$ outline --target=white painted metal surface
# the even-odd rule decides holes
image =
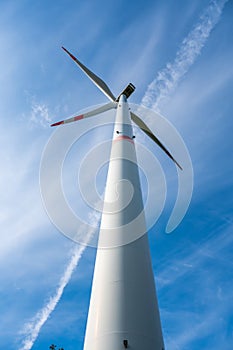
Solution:
[[[77,116],[52,124],[54,126],[80,120],[108,110],[113,108],[117,108],[110,160],[106,186],[104,204],[97,251],[92,288],[84,345],[84,350],[118,350],[126,348],[134,350],[164,350],[160,319],[146,228],[139,176],[131,120],[135,122],[166,154],[182,171],[182,168],[169,151],[138,116],[129,111],[127,99],[136,88],[130,83],[117,98],[113,95],[106,83],[92,72],[67,50],[63,48],[75,62],[101,91],[109,98],[111,102],[101,107],[82,115]]]
[[[164,347],[155,287],[145,223],[139,177],[128,104],[124,95],[122,95],[118,104],[112,146],[105,196],[105,205],[102,217],[99,240],[99,248],[97,252],[89,311],[85,339],[84,350],[117,350],[126,348],[137,350],[163,350]],[[134,231],[137,238],[139,231],[146,233],[139,238],[134,241]],[[140,220],[136,220],[139,214]]]

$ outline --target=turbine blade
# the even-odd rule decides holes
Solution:
[[[181,170],[183,170],[181,166],[179,164],[174,158],[171,154],[161,142],[153,133],[145,123],[135,114],[131,112],[131,118],[136,125],[152,139],[175,163]]]
[[[93,110],[88,112],[81,115],[76,116],[60,121],[50,125],[52,126],[50,127],[57,126],[63,124],[64,124],[77,121],[86,118],[91,117],[98,114],[105,112],[111,109],[116,108],[117,104],[118,103],[112,102],[109,103],[104,105]]]
[[[91,71],[83,64],[73,55],[65,48],[63,46],[62,48],[75,62],[81,69],[91,80],[111,101],[115,101],[116,99],[115,97],[105,82]]]

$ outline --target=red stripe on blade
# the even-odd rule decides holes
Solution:
[[[80,120],[84,118],[84,115],[78,115],[80,116],[75,116],[74,119],[74,121]]]

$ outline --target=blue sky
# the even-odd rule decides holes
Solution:
[[[50,221],[43,206],[39,183],[40,162],[44,147],[54,131],[49,127],[50,123],[67,117],[86,107],[107,102],[105,97],[78,69],[60,48],[63,44],[107,82],[116,95],[131,81],[137,88],[130,101],[137,104],[147,103],[147,107],[155,108],[175,126],[185,142],[192,160],[194,175],[193,195],[187,214],[177,229],[168,236],[165,230],[177,193],[177,175],[174,167],[149,140],[141,136],[142,142],[157,156],[163,167],[167,181],[167,196],[163,213],[149,233],[153,264],[166,349],[179,350],[216,349],[231,350],[233,341],[233,288],[232,249],[233,238],[232,189],[232,109],[233,75],[232,60],[233,4],[231,0],[163,1],[138,0],[132,3],[121,1],[80,1],[33,2],[23,1],[0,1],[1,83],[0,87],[1,147],[1,175],[0,179],[1,199],[0,223],[1,227],[0,270],[0,348],[27,350],[47,349],[52,342],[68,350],[82,350],[95,255],[95,249],[76,245],[62,235]],[[104,133],[98,130],[79,143],[72,153],[77,165],[96,142],[110,135],[107,127]],[[66,160],[68,169],[64,177],[75,182],[76,170],[71,158]],[[75,184],[70,183],[66,190],[71,193]],[[82,199],[76,196],[78,209]]]

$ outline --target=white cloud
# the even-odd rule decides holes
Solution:
[[[202,49],[206,42],[211,32],[220,19],[224,6],[228,0],[211,0],[209,4],[200,17],[197,23],[191,31],[184,39],[179,49],[176,54],[175,60],[171,63],[167,63],[165,68],[159,71],[155,79],[150,83],[144,96],[142,99],[142,104],[147,107],[158,111],[164,101],[175,88],[184,75],[185,75],[200,54]]]
[[[9,205],[11,212],[7,210],[8,206],[8,202],[4,202],[4,208],[1,212],[2,223],[1,230],[3,238],[1,242],[1,252],[4,253],[4,258],[6,258],[4,262],[4,266],[8,266],[8,261],[14,259],[17,252],[17,243],[20,240],[23,233],[32,231],[34,232],[42,224],[41,217],[41,212],[38,216],[39,210],[41,210],[38,197],[35,189],[36,185],[28,182],[32,176],[26,176],[30,174],[31,170],[35,165],[33,158],[35,161],[35,150],[34,145],[31,140],[27,142],[26,148],[21,149],[21,153],[18,149],[20,142],[15,143],[14,140],[15,135],[12,130],[8,130],[6,135],[9,139],[9,143],[13,141],[13,146],[17,152],[8,152],[9,149],[6,148],[6,144],[4,141],[1,147],[1,159],[5,161],[5,157],[7,153],[10,157],[9,162],[5,162],[4,166],[2,168],[1,176],[2,180],[1,189],[1,193],[4,194],[4,199],[8,197],[9,199],[9,193],[11,199]],[[22,45],[19,45],[20,40],[23,36],[20,31],[16,34],[17,30],[12,31],[16,37],[14,37],[14,45],[10,46],[15,49],[11,52],[17,52],[17,60],[16,60],[14,55],[9,55],[10,62],[7,57],[9,64],[10,65],[6,65],[5,59],[2,65],[4,68],[3,75],[4,73],[4,83],[2,85],[4,96],[6,95],[6,82],[8,82],[8,90],[12,90],[12,88],[19,79],[12,73],[22,72],[23,62],[22,58],[19,62],[15,62],[19,59],[19,49],[22,55],[22,51],[26,52],[24,58],[28,52]],[[60,298],[65,288],[64,283],[64,279],[67,278],[69,279],[69,274],[73,272],[71,271],[73,267],[72,262],[75,263],[74,257],[72,256],[70,261],[67,266],[57,289],[47,305],[48,308],[46,309],[46,304],[44,310],[48,310],[43,313],[39,313],[43,311],[41,309],[32,320],[30,329],[33,334],[37,337],[42,326],[46,320],[46,313],[47,311],[47,317],[52,314],[50,313],[55,301],[59,302],[59,298]],[[32,125],[42,126],[42,127],[46,126],[47,127],[50,122],[49,113],[49,106],[45,103],[43,97],[39,97],[33,101],[30,108],[30,113],[27,113],[27,122],[30,118]],[[167,79],[171,81],[171,85],[168,84],[168,90],[161,90],[161,103],[163,100],[163,93],[164,95],[164,100],[180,80],[185,72],[185,66],[180,66],[180,62],[176,61],[167,67],[167,71],[162,76],[165,80]],[[138,58],[135,65],[132,65],[130,74],[133,75],[135,72],[135,70],[141,71],[144,62],[140,57],[150,55],[154,46],[154,42],[151,38],[146,46],[146,50],[137,57]],[[192,52],[191,48],[195,54],[194,56],[195,60],[198,55],[198,46],[193,46],[193,42],[189,42],[190,46],[186,42],[186,47],[189,51],[186,52]],[[116,69],[112,69],[112,64],[108,67],[114,72],[112,73],[114,80],[119,77],[123,77],[122,69],[117,70],[119,74],[116,74]],[[87,41],[82,38],[81,42],[78,42],[78,47],[85,51]],[[34,287],[38,286],[37,281],[34,274],[26,278],[31,278],[31,285],[34,284]],[[77,30],[72,30],[76,27],[73,23],[72,26],[68,20],[66,26],[70,27],[65,30],[70,29],[70,33],[75,32],[77,33]],[[27,239],[34,242],[35,237],[36,236],[32,237],[34,234],[29,237],[29,235],[25,235],[24,244],[28,244]],[[58,36],[57,42],[61,39],[65,39],[64,31],[64,27],[63,27]],[[29,329],[28,333],[23,334],[29,338],[27,340],[30,347],[30,341],[33,341],[32,333],[29,334]],[[3,35],[4,42],[7,46],[9,44],[11,37]],[[184,59],[188,64],[192,61],[189,61],[190,57],[181,55],[179,59]],[[5,113],[5,117],[9,123],[15,119],[11,116]],[[34,45],[32,49],[36,56],[39,50],[38,45]],[[55,39],[54,38],[55,29],[53,32],[49,34],[49,44],[51,47],[51,38]],[[24,143],[24,138],[25,134],[21,130],[16,132],[22,137],[22,143]],[[14,320],[8,329],[12,328],[13,324],[18,322],[16,313],[14,314]],[[11,239],[12,236],[17,235],[17,240],[16,238],[14,247]],[[4,19],[5,17],[9,23],[9,16],[6,16],[6,12],[2,11]],[[48,271],[49,278],[53,278],[52,274],[53,268]],[[117,38],[115,44],[111,45],[118,52],[117,44]],[[87,30],[85,33],[86,37],[84,37],[90,39],[90,34]],[[77,104],[77,97],[76,95],[74,105],[81,105],[79,100]],[[20,259],[18,259],[19,263],[19,270],[23,271]],[[178,70],[176,74],[172,74],[173,72],[172,68],[177,68]],[[96,38],[95,34],[92,30],[93,40],[93,44]],[[32,177],[37,179],[37,173],[34,173]],[[4,314],[4,321],[9,314],[7,311],[5,316]],[[99,56],[99,60],[102,60],[102,51]],[[91,44],[90,52],[95,49]],[[45,44],[47,51],[48,47],[48,40]],[[30,251],[30,256],[28,256],[28,263],[32,255]],[[32,302],[29,299],[28,304],[31,307]],[[24,315],[20,314],[20,323]],[[12,24],[12,17],[9,25],[14,28]],[[29,78],[31,83],[32,78],[32,74],[28,74],[31,76]],[[81,87],[83,91],[83,84],[77,84]],[[46,91],[46,94],[51,94],[51,91]],[[54,254],[51,259],[54,264]],[[66,102],[70,107],[70,101],[69,103],[66,98]],[[39,305],[34,305],[34,311],[38,306]],[[43,298],[45,293],[43,291],[41,298]],[[6,270],[9,275],[9,266]],[[17,23],[18,28],[23,27]],[[42,63],[38,63],[42,66],[44,61],[42,59]],[[185,47],[184,42],[180,47]],[[43,43],[45,42],[45,38],[43,35]],[[48,66],[45,65],[45,69],[48,70]],[[73,91],[71,87],[67,85],[69,89]],[[51,288],[49,285],[50,292],[53,293]],[[12,332],[9,337],[9,339],[12,338]],[[212,1],[213,7],[216,2]],[[9,293],[13,292],[6,288]],[[78,246],[77,249],[77,254],[76,259],[78,256]],[[83,18],[79,13],[80,19]],[[94,56],[90,53],[93,58],[96,54],[96,51]],[[80,21],[76,21],[75,23],[80,23]],[[25,71],[25,77],[28,72]],[[46,237],[46,246],[48,242]],[[184,266],[188,264],[185,261]],[[38,151],[38,147],[36,147],[38,154],[39,152]],[[23,98],[19,98],[21,102]],[[50,251],[46,248],[46,252]],[[45,268],[41,266],[41,270]],[[18,303],[20,303],[20,299],[18,299]],[[26,339],[24,344],[26,347]],[[225,1],[220,3],[225,4]],[[160,103],[158,98],[157,100],[159,104]],[[99,47],[103,45],[98,44]],[[20,50],[19,46],[23,48]],[[4,234],[9,232],[11,234]],[[7,98],[4,100],[9,101]],[[205,35],[202,32],[201,35]],[[34,147],[34,153],[32,152]],[[2,174],[4,169],[4,175]],[[43,222],[47,220],[47,217]],[[7,226],[7,232],[5,229]],[[44,237],[46,234],[44,231]],[[64,75],[60,72],[59,74]],[[159,35],[156,33],[157,37]],[[64,89],[62,92],[66,91]],[[66,65],[69,67],[69,64]],[[83,102],[85,106],[85,102]],[[6,109],[8,109],[8,105]],[[1,254],[1,258],[3,255]],[[54,285],[53,283],[50,285]],[[38,332],[36,336],[37,330]],[[53,43],[54,46],[54,40]]]
[[[51,116],[51,111],[49,111],[49,107],[43,102],[38,102],[36,97],[31,95],[27,90],[26,93],[25,91],[26,95],[28,101],[30,105],[30,109],[28,114],[27,115],[23,114],[23,118],[28,120],[29,121],[29,125],[39,126],[44,128],[48,128],[52,121]]]
[[[44,127],[48,127],[49,123],[51,123],[51,118],[49,114],[49,110],[47,106],[43,103],[39,103],[33,102],[31,106],[31,109],[30,122],[34,123],[39,124]]]

